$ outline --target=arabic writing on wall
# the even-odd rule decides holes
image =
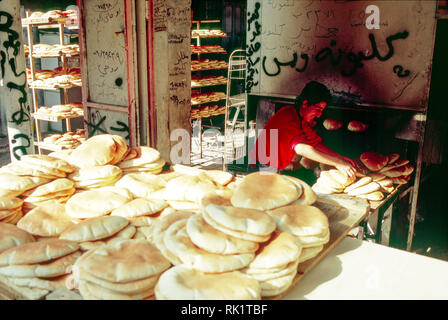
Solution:
[[[10,115],[8,121],[15,130],[10,129],[13,134],[10,138],[11,152],[15,159],[19,160],[21,156],[32,152],[32,141],[30,129],[31,125],[30,107],[28,101],[25,65],[24,63],[19,63],[18,59],[24,58],[22,50],[21,36],[13,27],[14,19],[13,14],[5,11],[0,11],[0,34],[6,35],[7,40],[0,43],[0,66],[1,78],[5,79],[5,93],[14,98],[17,96],[17,102],[6,99],[9,104],[5,107],[9,111],[6,116]],[[12,7],[12,5],[5,7]]]
[[[249,43],[248,48],[246,53],[247,57],[247,65],[246,88],[246,92],[249,93],[252,91],[252,87],[257,86],[259,82],[255,80],[255,75],[259,74],[258,67],[260,61],[260,57],[255,57],[254,54],[259,51],[261,47],[261,43],[257,39],[260,37],[261,33],[260,15],[259,11],[261,6],[260,2],[256,2],[253,13],[248,12],[249,19],[248,19],[247,23]]]

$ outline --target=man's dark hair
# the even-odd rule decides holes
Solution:
[[[301,106],[304,100],[308,100],[309,101],[308,105],[312,105],[324,101],[328,104],[331,102],[332,98],[330,91],[326,86],[319,82],[315,81],[309,81],[302,90],[301,94],[296,98],[295,104],[297,109]]]

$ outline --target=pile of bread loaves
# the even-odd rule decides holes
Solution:
[[[405,184],[409,182],[410,176],[414,170],[414,166],[406,159],[402,159],[398,153],[394,153],[386,155],[375,152],[365,152],[355,161],[358,171],[357,178],[349,178],[336,169],[325,170],[321,172],[319,177],[316,182],[312,187],[315,192],[324,194],[339,193],[343,193],[373,201],[383,200],[385,194],[393,193],[397,185]]]
[[[75,103],[61,104],[54,105],[50,107],[44,106],[40,106],[35,114],[41,116],[83,116],[83,111],[82,104],[77,102],[73,102]]]
[[[46,137],[42,140],[45,144],[52,145],[60,148],[61,149],[73,149],[79,146],[86,141],[85,134],[85,129],[80,129],[73,132],[69,131],[62,134],[53,134]]]
[[[52,291],[62,287],[77,291],[85,299],[257,299],[279,295],[287,291],[294,282],[299,264],[318,255],[330,239],[328,216],[313,205],[317,198],[310,186],[298,179],[267,172],[253,173],[238,181],[229,173],[217,170],[206,171],[174,164],[169,171],[162,171],[165,164],[158,151],[149,147],[129,147],[120,136],[104,134],[92,137],[74,150],[43,155],[23,155],[21,160],[0,169],[0,279],[18,287],[35,288]]]

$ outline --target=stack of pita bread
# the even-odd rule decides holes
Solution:
[[[14,225],[8,223],[0,222],[0,253],[6,250],[14,247],[23,244],[31,242],[35,242],[35,238],[30,234]]]
[[[384,199],[385,195],[391,193],[396,189],[395,185],[406,184],[410,179],[411,174],[414,170],[414,166],[408,162],[410,160],[403,159],[396,153],[386,155],[374,152],[365,152],[355,161],[358,170],[357,179],[349,179],[336,169],[323,170],[316,182],[312,187],[315,192],[324,194],[339,193],[343,193],[373,201],[378,201]]]
[[[84,299],[99,300],[97,299],[118,300],[131,300],[154,299],[154,288],[161,274],[170,267],[170,263],[160,252],[154,245],[144,240],[125,240],[106,245],[87,251],[81,258],[77,260],[73,268],[73,275],[74,281]]]
[[[203,197],[210,193],[214,193],[227,194],[231,193],[230,185],[235,178],[229,173],[217,170],[211,170],[207,171],[176,165],[172,167],[175,171],[169,174],[164,174],[157,176],[165,181],[165,186],[149,194],[147,197],[153,199],[161,199],[167,201],[170,206],[176,210],[183,210],[199,212],[200,204]]]
[[[330,234],[328,217],[317,207],[304,205],[291,205],[283,207],[277,208],[267,212],[274,218],[277,226],[277,230],[291,234],[295,237],[302,248],[302,250],[298,260],[301,263],[315,257],[323,250],[323,246],[330,241]]]
[[[20,219],[23,215],[22,210],[23,200],[19,198],[11,196],[0,196],[0,223],[5,223],[16,224]]]
[[[113,186],[108,186],[99,188],[87,190],[74,194],[65,204],[67,214],[73,218],[78,219],[86,219],[103,216],[110,214],[113,210],[118,208],[133,199],[132,194],[126,189]]]
[[[67,228],[60,234],[59,238],[61,239],[73,241],[79,243],[81,251],[87,251],[105,244],[109,244],[118,241],[132,238],[136,234],[136,229],[134,226],[130,225],[128,220],[122,217],[116,216],[101,216],[82,221]]]
[[[118,166],[114,165],[107,164],[107,165],[96,166],[79,168],[69,175],[68,178],[75,182],[73,183],[77,189],[90,189],[103,187],[108,186],[113,186],[122,176],[122,170]]]
[[[74,182],[72,180],[65,178],[58,178],[47,183],[26,191],[21,195],[24,200],[23,208],[23,212],[26,213],[36,207],[44,204],[48,202],[66,203],[66,202],[76,191]]]
[[[30,211],[18,221],[17,226],[21,229],[26,231],[36,237],[44,237],[57,238],[66,229],[74,225],[77,221],[70,216],[66,214],[65,205],[55,201],[48,201],[44,204],[40,204]]]
[[[100,135],[96,135],[88,139],[70,153],[68,160],[71,164],[79,168],[91,167],[109,165],[107,164],[114,165],[121,161],[125,157],[129,150],[129,148],[126,144],[125,140],[121,136],[108,134],[104,134]]]
[[[260,283],[262,297],[269,297],[281,294],[287,290],[291,285],[296,275],[302,248],[299,242],[290,234],[286,232],[276,232],[272,238],[261,247],[254,260],[250,263],[248,267],[242,270],[242,272],[255,279]]]
[[[67,174],[73,172],[74,168],[69,163],[64,160],[55,158],[47,155],[23,155],[19,161],[14,162],[2,167],[0,171],[22,176],[28,176],[52,179],[61,178],[66,177]]]
[[[157,174],[161,172],[166,162],[160,155],[159,151],[153,148],[144,146],[132,147],[129,153],[121,162],[117,164],[122,170],[124,173],[145,172]]]
[[[53,291],[65,287],[65,283],[66,279],[70,273],[71,267],[80,256],[79,245],[75,242],[57,239],[38,242],[30,242],[15,246],[0,253],[0,275],[7,277],[7,281],[14,285]]]
[[[236,271],[221,273],[206,273],[184,265],[177,265],[164,272],[160,277],[155,288],[155,296],[157,300],[257,300],[261,299],[261,289],[258,281],[245,275],[241,271]]]

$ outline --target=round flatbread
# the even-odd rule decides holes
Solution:
[[[44,237],[57,237],[65,230],[75,224],[72,217],[66,214],[65,205],[61,204],[56,201],[53,201],[39,206],[33,209],[17,222],[17,227],[34,235]]]
[[[69,175],[68,178],[74,181],[83,182],[87,180],[91,182],[91,183],[100,181],[107,180],[121,176],[122,170],[118,167],[114,165],[102,165],[104,166],[87,167],[78,169]]]
[[[17,191],[25,191],[36,187],[42,184],[46,183],[50,181],[50,179],[46,178],[33,177],[25,176],[20,176],[4,172],[0,172],[0,188],[8,190]]]
[[[263,236],[269,235],[275,230],[276,226],[274,219],[270,215],[263,211],[255,209],[239,208],[228,206],[224,206],[213,204],[208,204],[205,209],[209,217],[221,225],[232,230]]]
[[[187,175],[178,177],[171,180],[166,183],[166,188],[165,192],[171,196],[169,200],[188,201],[195,202],[199,204],[204,196],[210,193],[215,191],[217,187],[211,179],[207,176],[203,174],[192,176]]]
[[[75,242],[58,239],[49,240],[38,242],[32,242],[23,244],[4,251],[0,254],[0,266],[22,264],[31,264],[49,261],[66,255],[76,251],[79,249],[79,245]]]
[[[163,273],[160,277],[155,289],[156,298],[168,300],[257,300],[261,298],[260,294],[261,290],[258,281],[250,278],[238,271],[215,274],[205,273],[194,269],[184,265],[179,265],[171,268]]]
[[[107,134],[103,134],[94,136],[88,139],[82,144],[72,151],[68,158],[69,163],[76,166],[81,168],[85,167],[100,166],[108,164],[114,159],[116,152],[116,145],[115,141],[111,135]]]
[[[129,225],[129,221],[125,218],[117,216],[103,216],[99,217],[88,219],[72,226],[68,228],[60,234],[60,239],[70,240],[72,241],[81,242],[94,241],[107,238],[113,235],[118,233]]]
[[[144,172],[140,172],[138,173],[131,173],[124,175],[121,179],[116,182],[115,186],[128,189],[135,197],[145,198],[150,196],[154,192],[166,186],[166,181],[153,174]]]
[[[168,206],[167,202],[163,200],[149,199],[141,198],[137,198],[112,211],[111,214],[113,216],[121,216],[126,218],[130,218],[139,216],[150,215],[154,214],[162,210]]]
[[[0,267],[0,274],[9,277],[26,278],[37,277],[46,278],[55,277],[70,273],[70,268],[81,255],[81,253],[79,250],[72,253],[62,257],[50,262],[50,263],[22,265],[12,265]]]
[[[280,266],[289,264],[289,263],[297,260],[300,255],[302,248],[297,242],[294,236],[288,233],[284,232],[276,232],[267,243],[262,244],[259,251],[256,256],[254,260],[249,264],[249,268],[275,268]]]
[[[283,176],[295,184],[298,189],[302,190],[302,193],[300,197],[295,201],[290,204],[307,205],[311,205],[316,202],[317,198],[316,194],[315,193],[309,185],[305,182],[297,178],[285,175]]]
[[[33,189],[27,191],[23,193],[23,196],[28,197],[45,197],[46,195],[59,192],[73,189],[74,187],[74,183],[72,180],[65,178],[60,178],[54,180],[50,182],[39,186]]]
[[[110,300],[141,300],[145,298],[154,294],[154,288],[148,288],[139,293],[129,294],[122,293],[108,289],[93,283],[83,280],[79,280],[79,290],[82,296],[88,298],[86,299],[91,299],[95,300],[99,299]]]
[[[133,149],[137,152],[137,156],[134,158],[122,161],[118,164],[119,167],[123,169],[123,168],[136,167],[141,166],[147,164],[153,163],[159,159],[160,157],[160,152],[157,150],[153,148],[144,146],[138,146]]]
[[[128,202],[131,201],[132,197],[126,189],[111,187],[102,187],[104,188],[94,189],[78,193],[74,195],[67,201],[66,206],[67,214],[74,218],[83,219],[104,216]]]
[[[313,258],[319,254],[323,249],[323,245],[321,245],[319,246],[313,247],[303,248],[301,253],[299,257],[299,263],[301,263]]]
[[[289,274],[282,277],[276,278],[271,280],[263,281],[260,282],[261,292],[261,296],[264,297],[269,297],[273,296],[278,295],[288,290],[289,288],[292,284],[297,272],[294,272]]]
[[[274,272],[268,272],[270,271],[262,272],[256,272],[254,273],[246,272],[247,275],[261,282],[262,281],[266,281],[275,279],[289,275],[292,273],[297,273],[297,269],[298,267],[299,261],[293,261],[286,266],[282,269],[278,271]],[[245,273],[244,269],[240,271]],[[247,270],[251,270],[249,267]]]
[[[206,211],[202,211],[202,215],[205,221],[214,228],[222,232],[234,237],[245,240],[257,242],[263,242],[268,241],[271,235],[272,234],[264,235],[258,235],[239,231],[230,229],[218,223],[210,217],[210,216]]]
[[[328,230],[329,226],[328,217],[318,208],[313,206],[297,205],[291,205],[268,211],[268,214],[275,220],[278,230],[289,233],[296,236],[305,236],[318,235]]]
[[[150,277],[159,274],[170,267],[170,263],[153,244],[143,240],[125,240],[112,244],[102,246],[94,250],[88,255],[83,256],[77,261],[76,265],[80,268],[87,270],[95,277],[111,282],[128,282]]]
[[[304,248],[314,247],[322,245],[328,243],[330,238],[330,231],[329,229],[325,231],[318,235],[306,236],[301,236],[297,237],[297,238],[299,242],[302,246]]]
[[[301,195],[301,194],[296,185],[279,174],[267,172],[256,172],[248,175],[237,185],[231,198],[231,202],[235,207],[250,208],[252,209],[267,210],[286,205],[298,199]]]
[[[202,215],[194,215],[189,218],[186,226],[186,230],[191,240],[195,245],[204,250],[212,253],[221,254],[233,254],[248,253],[257,251],[259,245],[257,242],[249,241],[233,237],[222,232],[212,227],[203,219]]]
[[[6,250],[26,243],[35,242],[35,238],[30,234],[14,225],[7,223],[0,222],[0,253]]]
[[[0,198],[0,210],[9,210],[16,209],[22,206],[23,202],[23,200],[19,198],[15,197],[6,197],[6,196]]]
[[[255,255],[254,253],[250,253],[227,255],[223,255],[211,253],[196,247],[191,241],[187,233],[185,228],[187,221],[186,219],[173,223],[166,231],[164,235],[164,242],[168,250],[179,258],[182,262],[182,263],[204,272],[211,272],[218,273],[231,271],[240,269],[246,266],[253,260]]]

